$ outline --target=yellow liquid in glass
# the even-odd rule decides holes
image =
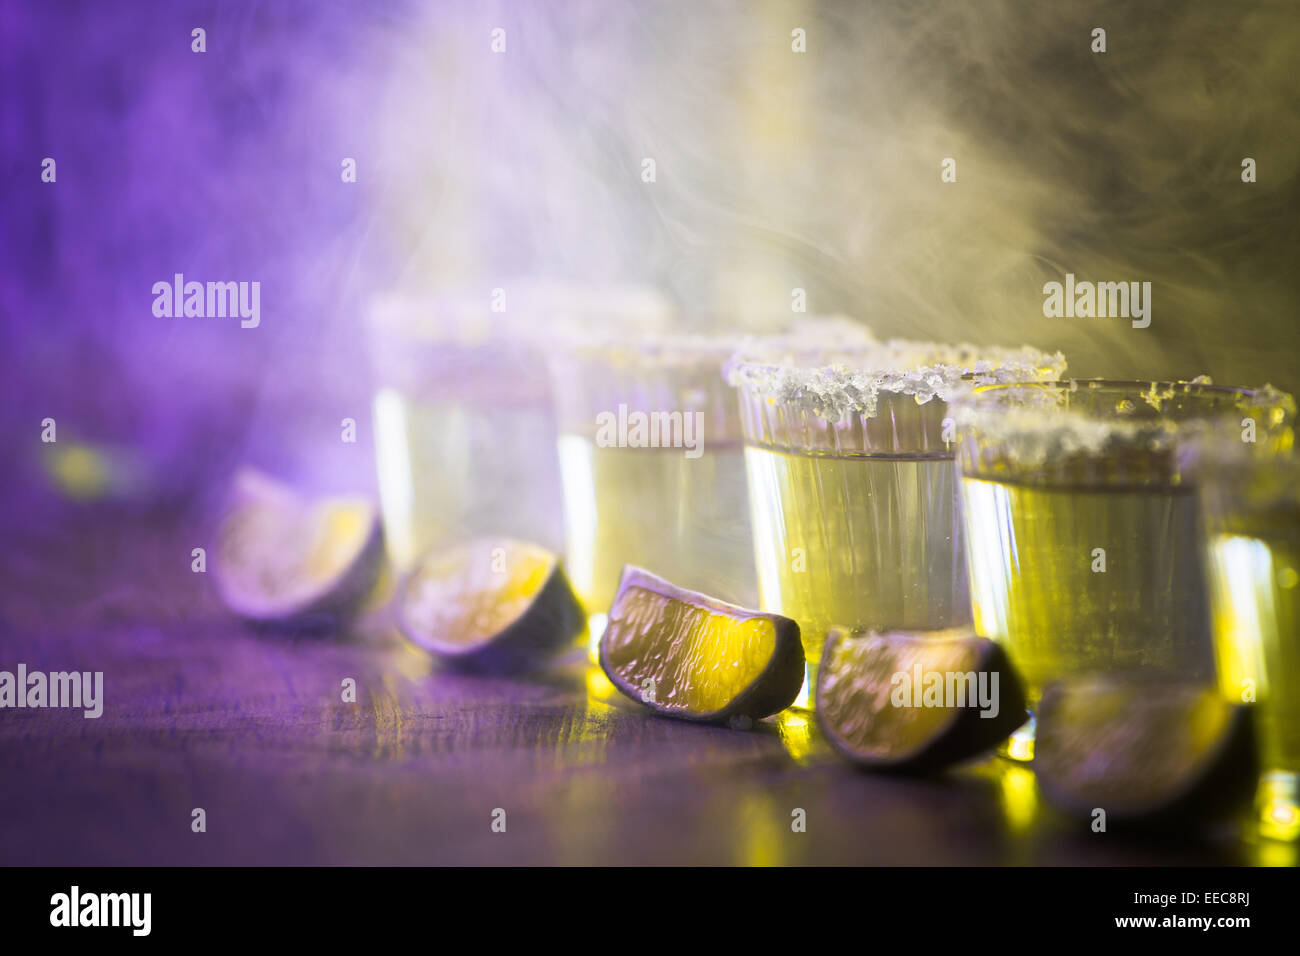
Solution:
[[[603,617],[612,604],[624,564],[638,565],[682,587],[752,609],[757,598],[743,458],[740,446],[704,443],[699,458],[687,457],[683,448],[600,447],[584,435],[562,434],[558,443],[565,504],[566,570],[589,615]]]
[[[1161,487],[1083,489],[1013,483],[966,476],[961,480],[975,630],[1003,644],[1028,686],[1032,708],[1049,680],[1087,673],[1125,671],[1213,680],[1214,669],[1200,559],[1196,500],[1190,489]]]
[[[554,453],[554,423],[546,408],[480,406],[467,401],[425,400],[385,387],[374,399],[376,457],[386,545],[395,564],[403,569],[430,548],[489,534],[509,535],[559,551],[562,541],[558,471]]]
[[[970,623],[969,597],[962,551],[954,465],[951,457],[816,454],[752,446],[745,448],[762,608],[794,618],[800,625],[810,679],[815,677],[827,633],[833,625],[869,629],[941,630]],[[809,703],[805,692],[799,703]]]
[[[1210,539],[1208,565],[1214,612],[1214,628],[1221,690],[1228,699],[1238,702],[1256,699],[1264,769],[1270,771],[1300,772],[1300,521],[1296,515],[1270,529],[1252,529],[1254,533],[1216,534]]]

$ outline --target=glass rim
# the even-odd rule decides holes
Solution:
[[[1257,386],[1219,385],[1202,376],[1188,380],[1138,380],[1094,378],[1074,378],[1049,381],[976,383],[954,398],[951,404],[959,420],[970,425],[990,417],[1009,418],[1020,412],[1041,412],[1042,406],[1016,403],[1001,397],[1029,393],[1041,393],[1057,397],[1056,415],[1046,418],[1035,416],[1043,427],[1063,420],[1090,423],[1098,426],[1151,428],[1163,423],[1210,421],[1221,417],[1231,410],[1259,409],[1266,413],[1263,424],[1274,427],[1294,422],[1297,406],[1293,396],[1268,384]],[[1117,408],[1108,413],[1069,402],[1069,397],[1077,394],[1119,395],[1143,400],[1156,414],[1126,417],[1128,410]],[[1172,399],[1188,399],[1207,402],[1203,414],[1169,415],[1161,405]],[[1236,399],[1230,407],[1211,408],[1211,399]],[[1026,431],[1033,430],[1034,422],[1027,418],[1021,423]]]
[[[674,322],[657,328],[599,330],[562,323],[555,329],[548,354],[560,360],[570,359],[628,365],[686,367],[710,364],[721,380],[725,380],[725,367],[735,355],[750,348],[787,349],[810,337],[827,336],[856,346],[877,341],[865,325],[845,315],[833,313],[801,316],[779,326],[760,330],[733,319],[716,316],[710,321],[707,314],[679,314]]]
[[[696,332],[680,329],[669,329],[626,333],[612,332],[592,334],[590,330],[557,328],[551,341],[545,350],[548,360],[604,363],[613,366],[627,365],[652,367],[685,368],[708,364],[720,369],[727,357],[732,354],[746,333],[729,330],[714,332]]]
[[[1192,379],[1188,380],[1113,379],[1101,378],[1069,378],[1050,381],[1028,381],[985,383],[976,385],[972,391],[979,393],[1019,387],[1034,388],[1054,387],[1068,389],[1079,386],[1101,389],[1133,389],[1140,388],[1148,391],[1154,387],[1159,388],[1180,387],[1190,391],[1216,392],[1254,395],[1270,386],[1242,386],[1220,385],[1207,380]]]
[[[958,458],[965,473],[1011,475],[1052,482],[1068,479],[1082,484],[1151,481],[1182,482],[1196,475],[1199,445],[1219,433],[1236,432],[1238,443],[1249,443],[1261,454],[1273,455],[1292,446],[1296,405],[1292,396],[1268,385],[1258,387],[1215,385],[1204,377],[1186,381],[1153,381],[1113,379],[1070,379],[1054,382],[1001,383],[974,388],[951,405],[958,441]]]
[[[825,346],[791,347],[785,353],[791,357],[765,358],[741,349],[728,358],[727,373],[741,380],[751,372],[879,373],[927,370],[933,368],[964,369],[965,374],[978,374],[982,370],[973,366],[998,362],[1009,366],[1024,358],[1042,359],[1040,364],[1049,368],[1064,367],[1063,354],[1058,350],[1051,352],[1032,346],[977,346],[970,343],[950,343],[937,340],[920,340],[894,338],[885,340],[869,339]],[[925,357],[919,361],[891,362],[889,357],[909,354]],[[760,337],[754,337],[760,347],[765,344]],[[952,361],[939,361],[941,356]],[[739,387],[746,383],[732,382]]]
[[[672,304],[652,287],[636,284],[575,283],[523,275],[485,282],[483,287],[462,281],[428,286],[397,286],[372,293],[364,303],[363,316],[372,336],[385,336],[417,346],[476,346],[513,341],[523,341],[533,348],[540,348],[554,341],[556,334],[602,317],[629,336],[643,330],[652,335],[670,325],[674,311]],[[499,308],[494,295],[502,292]]]
[[[858,414],[874,417],[881,397],[903,396],[925,405],[935,398],[944,403],[976,384],[1010,381],[1037,382],[1057,378],[1068,368],[1064,354],[1026,345],[1012,347],[900,339],[790,349],[784,359],[739,352],[729,359],[722,370],[727,382],[744,396],[776,405],[802,409],[832,420]]]

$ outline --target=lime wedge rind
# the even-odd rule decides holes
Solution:
[[[1063,812],[1090,819],[1097,809],[1104,809],[1108,823],[1151,828],[1183,827],[1192,823],[1227,818],[1249,807],[1257,786],[1259,769],[1254,708],[1221,699],[1214,687],[1166,680],[1108,676],[1080,679],[1048,685],[1036,713],[1037,727],[1033,766],[1046,801]],[[1193,706],[1203,713],[1217,709],[1216,731],[1208,742],[1188,753],[1189,741],[1171,739],[1170,729],[1194,725]],[[1092,720],[1079,720],[1078,713],[1091,701],[1104,701],[1109,712]],[[1071,704],[1075,715],[1066,713]]]
[[[878,771],[919,774],[936,772],[990,751],[1028,719],[1024,684],[1000,644],[971,634],[938,636],[897,632],[882,634],[833,627],[828,635],[816,684],[815,714],[821,731],[836,751],[860,767]],[[998,677],[997,715],[984,717],[977,699],[967,700],[964,706],[944,706],[924,709],[925,724],[909,727],[902,723],[890,696],[894,686],[886,683],[896,673],[910,671],[913,662],[930,649],[959,654],[971,663],[962,669]],[[849,680],[850,691],[833,694],[830,689],[834,680]],[[864,740],[864,734],[879,735],[873,743]],[[848,650],[862,653],[840,654]]]
[[[433,550],[417,561],[402,583],[396,600],[396,620],[401,633],[448,667],[469,672],[515,674],[537,669],[576,640],[586,626],[586,615],[565,574],[560,557],[537,545],[516,539],[499,537],[478,539],[453,548]],[[473,596],[481,607],[490,608],[491,622],[469,609],[457,612],[454,591],[467,580],[464,569],[487,566],[495,552],[509,556],[510,562],[530,562],[531,574],[542,583],[536,590],[516,593],[507,600],[503,591],[494,593],[490,585],[479,589]],[[419,608],[430,596],[418,592],[431,576],[450,589],[439,610],[447,612],[434,622]]]
[[[643,568],[627,564],[622,572],[618,589],[600,645],[598,660],[603,672],[621,693],[655,714],[698,723],[732,723],[744,727],[744,720],[757,721],[786,709],[795,701],[802,686],[805,661],[798,623],[778,614],[745,608],[700,592],[680,587]],[[620,622],[615,616],[624,592],[638,587],[690,606],[728,617],[738,624],[754,620],[768,621],[773,627],[773,650],[762,670],[737,694],[720,707],[703,710],[646,699],[639,681],[624,674],[610,660],[610,646],[619,633]]]
[[[244,468],[236,475],[233,494],[219,526],[213,564],[214,579],[219,598],[230,611],[247,622],[267,628],[322,629],[333,627],[351,618],[372,590],[383,566],[383,540],[377,507],[367,499],[347,497],[304,497],[286,485],[254,469]]]

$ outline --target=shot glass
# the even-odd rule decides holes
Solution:
[[[381,297],[368,314],[369,343],[376,388],[373,404],[378,480],[386,541],[390,557],[399,571],[436,544],[478,535],[505,534],[558,550],[564,545],[559,468],[555,447],[556,423],[543,347],[562,325],[599,323],[615,327],[659,328],[671,320],[671,305],[654,290],[634,285],[595,286],[534,277],[515,277],[488,293],[469,294],[460,289]]]
[[[1032,712],[1045,684],[1055,679],[1106,672],[1215,681],[1215,661],[1210,632],[1194,476],[1182,453],[1194,435],[1220,422],[1255,417],[1271,429],[1273,392],[1214,386],[1203,381],[1163,383],[1094,380],[981,386],[954,403],[972,611],[976,632],[1002,643],[1027,683]],[[1031,721],[1008,743],[1007,756],[1032,759],[1033,725]]]
[[[477,535],[503,534],[537,542],[558,551],[562,544],[558,466],[554,450],[554,424],[548,379],[518,321],[492,312],[488,296],[473,299],[444,294],[417,298],[388,297],[375,303],[369,315],[370,348],[376,386],[372,406],[378,483],[386,544],[392,562],[400,572],[432,546]]]
[[[1197,450],[1197,473],[1205,535],[1205,565],[1208,578],[1212,630],[1220,691],[1229,701],[1255,704],[1262,769],[1258,803],[1260,833],[1267,837],[1291,841],[1300,838],[1300,551],[1300,460],[1289,446],[1280,450],[1241,440],[1242,428],[1222,429]]]
[[[1058,378],[1066,366],[1063,357],[1028,348],[1006,349],[895,341],[851,348],[804,346],[782,352],[762,344],[739,353],[728,364],[726,373],[739,396],[761,607],[793,617],[801,626],[809,677],[798,703],[806,707],[827,632],[834,626],[881,630],[945,631],[971,624],[948,399],[971,383]]]
[[[558,344],[549,357],[558,421],[558,447],[563,494],[567,569],[574,587],[588,609],[591,642],[598,642],[625,563],[639,565],[682,586],[752,607],[755,591],[743,457],[734,398],[719,376],[722,363],[736,346],[736,337],[656,332],[634,336],[571,336]]]

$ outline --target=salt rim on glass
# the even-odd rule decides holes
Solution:
[[[740,393],[746,439],[752,443],[830,453],[952,455],[953,436],[947,422],[948,403],[982,384],[1055,381],[1066,371],[1065,356],[1029,347],[987,347],[896,339],[862,344],[834,342],[792,343],[777,340],[757,341],[733,355],[724,366],[725,377]]]

